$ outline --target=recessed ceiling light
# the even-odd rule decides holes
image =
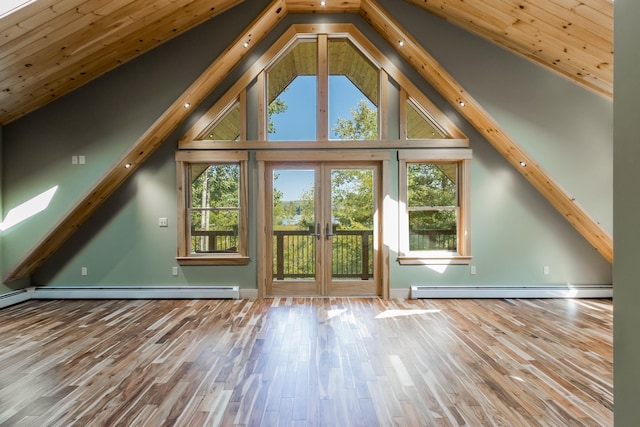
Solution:
[[[243,43],[243,47],[246,48],[249,46],[249,42],[247,41]]]
[[[124,167],[127,169],[131,167],[133,165],[130,163],[126,163]]]
[[[521,167],[526,167],[526,163],[524,161],[520,161],[519,163]]]
[[[401,40],[398,42],[400,47],[403,47],[405,43],[403,42],[405,41]]]
[[[190,107],[190,103],[188,102],[187,101],[184,105],[184,108],[188,108]]]
[[[320,6],[324,6],[322,7],[326,6],[326,1],[322,0],[321,2],[320,0]]]
[[[466,105],[464,101],[460,100],[459,103],[460,106],[463,107]]]

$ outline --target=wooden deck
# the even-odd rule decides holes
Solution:
[[[173,425],[185,426],[226,425],[267,426],[311,425],[342,426],[569,426],[613,426],[612,343],[612,302],[608,300],[390,300],[354,298],[279,298],[262,300],[32,301],[0,310],[0,426],[150,426]]]

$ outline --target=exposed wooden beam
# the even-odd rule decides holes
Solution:
[[[407,33],[381,7],[371,0],[362,0],[361,14],[398,52],[410,64],[463,116],[473,125],[483,137],[546,198],[607,261],[613,262],[613,239],[582,207],[573,197],[549,176],[500,126],[464,89],[450,74]],[[404,44],[401,48],[398,41],[403,40]],[[521,166],[521,162],[527,165]]]
[[[286,5],[284,0],[274,0],[263,12],[205,71],[151,126],[113,166],[101,179],[43,238],[26,256],[22,258],[6,277],[5,282],[29,276],[49,258],[148,157],[154,152],[171,133],[210,92],[226,77],[236,65],[265,35],[269,33],[286,14]],[[249,47],[244,47],[245,41],[250,41]],[[190,108],[184,108],[188,103]]]

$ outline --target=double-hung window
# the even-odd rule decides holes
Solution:
[[[400,243],[399,260],[401,264],[444,264],[466,263],[470,261],[469,213],[469,190],[471,149],[434,149],[430,150],[399,150],[400,172]]]
[[[247,253],[247,152],[201,152],[181,151],[176,154],[179,204],[178,235],[178,261],[182,264],[245,264],[249,261]]]

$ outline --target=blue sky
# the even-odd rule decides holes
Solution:
[[[274,115],[271,119],[275,126],[276,132],[268,136],[270,140],[276,140],[289,141],[293,140],[302,141],[315,140],[316,134],[316,76],[298,76],[279,97],[288,107],[284,113]],[[359,101],[363,99],[367,100],[366,96],[358,89],[344,76],[329,76],[329,116],[330,128],[334,127],[339,117],[347,119],[351,118],[350,110],[356,108]],[[373,103],[369,105],[374,108]]]
[[[274,172],[278,174],[278,178],[275,184],[276,188],[283,193],[283,201],[293,201],[300,200],[303,192],[314,187],[314,170],[293,170],[279,169]]]

